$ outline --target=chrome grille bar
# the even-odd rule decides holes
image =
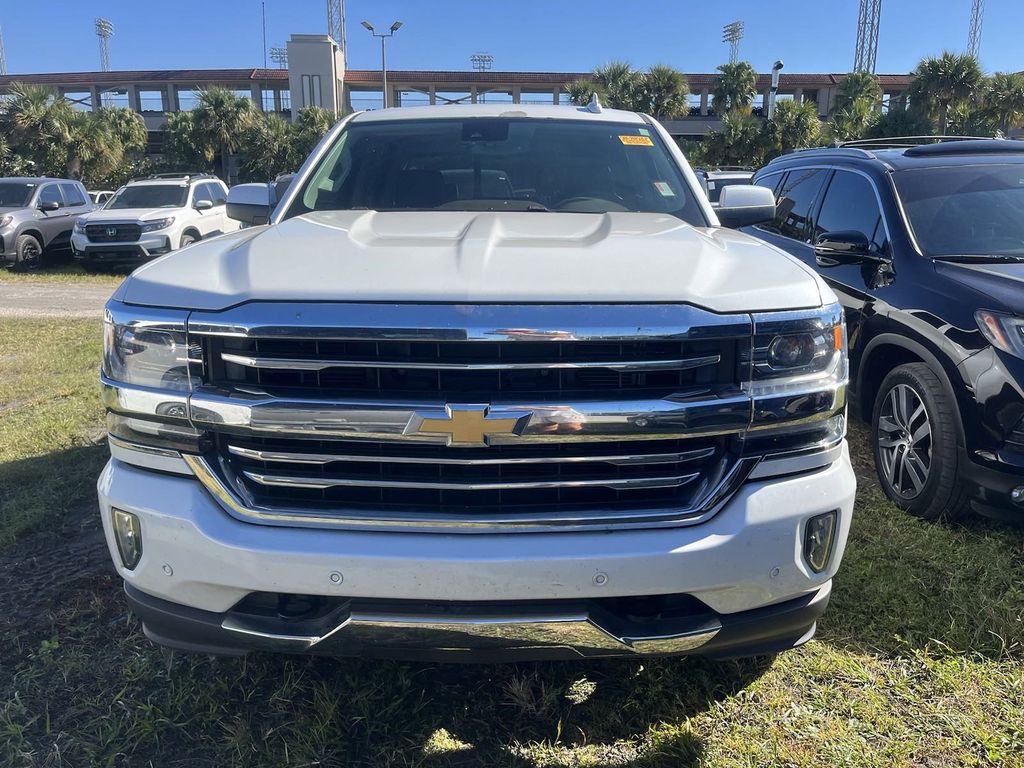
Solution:
[[[236,456],[272,463],[324,465],[336,462],[350,462],[472,466],[575,463],[605,463],[619,466],[638,464],[664,464],[694,461],[714,455],[715,449],[711,447],[672,453],[574,456],[551,456],[484,458],[456,458],[432,456],[396,456],[365,454],[346,454],[312,453],[256,449],[230,444],[227,451]]]
[[[365,360],[337,360],[261,357],[225,352],[220,355],[223,362],[236,364],[251,368],[278,370],[322,371],[331,368],[375,368],[460,371],[582,369],[592,368],[622,371],[648,371],[685,370],[718,364],[721,360],[721,355],[700,356],[682,359],[630,361],[535,362],[483,363],[420,362]]]
[[[519,490],[601,487],[613,489],[672,488],[686,485],[699,477],[698,473],[677,476],[642,478],[512,482],[465,483],[447,482],[401,481],[382,480],[375,478],[310,477],[266,474],[246,470],[242,473],[252,481],[264,486],[323,490],[336,487],[361,487],[430,490],[474,491]]]

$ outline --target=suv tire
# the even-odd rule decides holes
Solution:
[[[17,237],[15,245],[16,259],[13,265],[15,270],[24,271],[38,269],[42,263],[42,245],[35,236],[28,234],[23,234]]]
[[[955,520],[971,512],[966,492],[958,476],[959,457],[956,406],[939,377],[926,363],[912,363],[898,366],[885,377],[875,400],[871,423],[872,449],[880,484],[890,500],[906,512],[926,520]]]
[[[181,236],[179,248],[183,248],[194,243],[200,239],[192,233],[186,233]]]

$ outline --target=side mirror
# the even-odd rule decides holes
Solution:
[[[200,211],[208,210],[213,208],[213,201],[206,199],[195,201],[193,206],[195,210]]]
[[[851,264],[859,264],[871,259],[871,248],[867,237],[861,231],[847,230],[824,233],[817,238],[814,245],[814,249],[817,265],[824,267]]]
[[[60,204],[55,201],[46,201],[44,202],[40,202],[37,207],[40,211],[47,212],[55,211],[60,208]]]
[[[722,226],[736,228],[769,222],[775,218],[776,207],[773,190],[755,185],[729,185],[722,189],[718,206],[715,211]]]
[[[268,223],[272,210],[272,196],[271,185],[264,183],[247,183],[234,186],[228,192],[226,207],[227,217],[252,226]]]

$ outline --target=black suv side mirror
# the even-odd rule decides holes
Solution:
[[[872,257],[870,244],[867,237],[862,232],[851,230],[824,233],[815,240],[814,249],[817,265],[824,267],[842,265],[857,264],[877,260]]]
[[[39,203],[37,207],[40,211],[47,212],[58,210],[60,208],[60,204],[55,201],[45,201]]]

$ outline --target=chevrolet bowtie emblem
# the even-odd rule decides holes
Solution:
[[[518,415],[503,417],[489,416],[490,405],[445,405],[444,417],[437,417],[415,414],[410,420],[405,430],[406,435],[447,435],[447,445],[458,446],[481,446],[488,445],[492,436],[520,434],[532,414],[528,412]]]

